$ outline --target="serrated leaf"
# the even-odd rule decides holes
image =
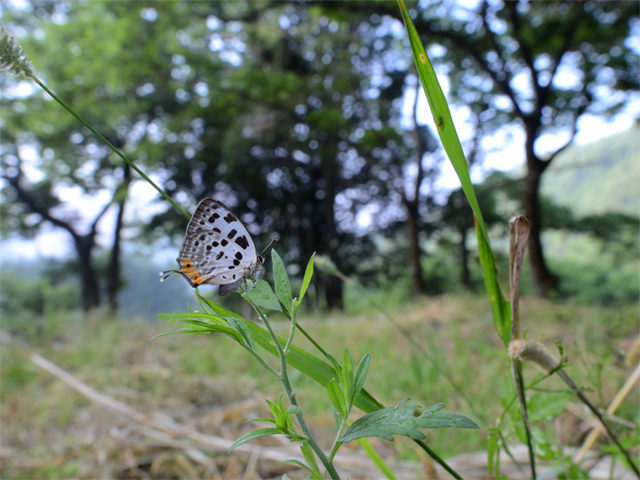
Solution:
[[[290,313],[293,313],[293,301],[290,282],[284,265],[281,258],[275,249],[271,251],[273,270],[275,292],[279,300]]]
[[[255,430],[244,435],[234,442],[227,453],[231,453],[234,449],[243,444],[251,440],[262,437],[266,436],[275,435],[281,433],[275,428],[265,428],[261,429]]]
[[[371,358],[371,354],[366,354],[360,361],[358,366],[354,377],[354,381],[353,394],[351,402],[353,404],[356,400],[358,396],[364,385],[367,376]]]
[[[258,306],[272,310],[278,311],[282,311],[279,300],[267,282],[259,280],[252,289],[242,295],[245,298],[249,300]]]
[[[417,425],[421,428],[471,428],[475,429],[479,428],[477,424],[467,417],[459,414],[439,411],[447,405],[441,403],[428,407],[417,419]]]
[[[301,409],[297,406],[293,405],[287,408],[287,412],[290,414],[297,415],[302,415],[303,413]]]
[[[333,379],[328,383],[327,388],[328,394],[332,404],[343,418],[346,418],[347,414],[347,406],[345,401],[343,392],[335,379]]]
[[[430,407],[419,417],[414,417],[412,413],[418,407],[414,405],[400,408],[403,399],[396,407],[388,407],[366,415],[354,422],[340,440],[346,443],[364,437],[380,437],[393,442],[393,435],[404,435],[416,440],[421,440],[427,437],[416,428],[479,428],[476,424],[466,417],[460,415],[437,411],[444,408],[445,404],[438,404]]]
[[[315,251],[311,257],[307,265],[303,279],[299,297],[299,302],[301,302],[307,290],[313,275],[314,260],[315,256]]]

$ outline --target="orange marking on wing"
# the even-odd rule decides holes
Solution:
[[[186,275],[192,279],[196,283],[200,283],[202,280],[200,282],[196,282],[194,279],[198,278],[203,279],[200,275],[198,270],[193,266],[193,262],[189,258],[185,258],[181,260],[182,267],[180,272]]]

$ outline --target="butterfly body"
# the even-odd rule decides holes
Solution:
[[[255,244],[246,228],[238,218],[222,203],[206,197],[198,205],[187,227],[185,238],[177,260],[180,269],[162,272],[163,280],[171,273],[180,273],[193,288],[204,284],[219,285],[218,295],[225,295],[235,290],[248,279],[254,280],[261,270],[264,259],[261,255],[257,255]]]

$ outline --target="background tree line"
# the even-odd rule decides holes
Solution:
[[[430,127],[418,123],[416,77],[396,4],[389,2],[89,2],[30,2],[23,8],[6,9],[5,21],[24,45],[42,79],[186,207],[208,195],[224,202],[243,219],[260,246],[277,230],[286,263],[302,266],[314,251],[326,255],[344,272],[370,281],[369,268],[391,273],[398,263],[408,266],[413,294],[437,291],[438,278],[424,271],[428,242],[450,243],[460,270],[460,284],[473,289],[472,258],[467,242],[474,220],[460,192],[438,189],[437,180],[445,160]],[[438,70],[448,79],[450,101],[468,117],[471,133],[464,138],[471,167],[479,168],[500,146],[495,133],[520,126],[525,132],[526,173],[521,181],[495,174],[478,189],[489,223],[503,224],[510,214],[500,207],[507,203],[523,210],[533,224],[529,248],[533,283],[539,296],[558,288],[558,277],[548,266],[540,238],[543,226],[593,232],[605,240],[618,239],[621,226],[633,230],[638,220],[628,216],[579,218],[545,201],[540,194],[541,177],[555,157],[573,142],[579,118],[586,113],[610,115],[624,108],[637,85],[638,61],[628,39],[638,27],[637,11],[630,2],[560,3],[480,2],[472,9],[441,2],[422,2],[413,20]],[[47,224],[67,230],[76,250],[75,270],[81,278],[84,310],[100,306],[104,292],[112,309],[118,308],[122,240],[153,242],[171,235],[179,243],[187,221],[163,203],[148,204],[142,211],[130,199],[138,180],[104,145],[41,93],[12,78],[3,78],[2,197],[2,232],[34,236]],[[316,285],[322,304],[331,309],[343,307],[343,285],[337,277],[320,275]],[[97,245],[98,226],[110,208],[116,212],[109,245]],[[554,151],[542,153],[537,140],[561,132],[564,142]]]

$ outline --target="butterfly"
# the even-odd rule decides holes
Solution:
[[[223,203],[206,197],[198,205],[187,227],[184,241],[177,259],[179,270],[170,270],[160,273],[162,282],[173,273],[181,274],[194,288],[204,284],[219,285],[218,295],[223,296],[235,291],[247,279],[255,280],[257,275],[263,271],[261,266],[264,262],[264,254],[279,237],[274,238],[261,254],[257,255],[255,244],[245,226]]]

